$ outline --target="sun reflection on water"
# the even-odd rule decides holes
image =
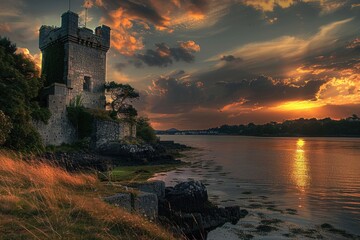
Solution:
[[[305,192],[305,191],[309,184],[310,180],[309,172],[308,159],[306,158],[304,146],[305,146],[305,141],[302,139],[298,139],[296,144],[297,146],[296,151],[294,157],[293,173],[293,177],[298,188],[301,192]]]

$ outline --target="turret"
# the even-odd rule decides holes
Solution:
[[[62,15],[62,23],[61,28],[65,30],[67,34],[72,35],[76,35],[78,30],[78,26],[79,18],[78,14],[68,11]]]
[[[107,25],[103,25],[98,27],[95,29],[95,35],[96,35],[102,38],[102,44],[105,48],[109,49],[110,47],[110,34],[111,30],[110,27],[106,26]]]

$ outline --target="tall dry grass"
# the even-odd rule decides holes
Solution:
[[[122,209],[108,205],[100,199],[101,193],[107,191],[95,175],[76,173],[70,173],[60,168],[38,160],[25,161],[5,153],[0,153],[0,239],[174,239],[169,232],[137,215],[129,213]]]

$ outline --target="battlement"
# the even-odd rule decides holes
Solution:
[[[103,25],[96,28],[94,34],[93,30],[83,27],[79,27],[79,18],[78,14],[68,11],[62,15],[61,27],[45,26],[44,24],[40,29],[39,46],[42,51],[48,47],[60,42],[73,42],[79,44],[84,45],[88,47],[98,49],[107,52],[110,47],[110,27]]]

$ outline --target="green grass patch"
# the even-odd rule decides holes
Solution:
[[[107,176],[102,176],[101,179],[105,181],[108,180],[118,182],[140,182],[145,181],[154,176],[154,174],[162,172],[168,172],[166,171],[176,170],[177,168],[185,166],[185,164],[181,163],[183,164],[172,164],[154,165],[132,166],[123,166],[117,167],[111,171],[107,173]]]

